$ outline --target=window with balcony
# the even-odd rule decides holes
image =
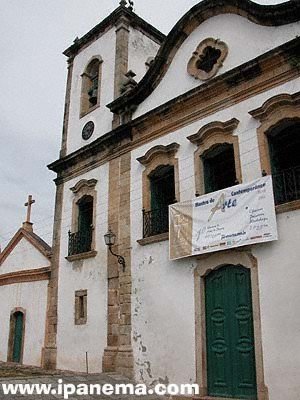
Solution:
[[[234,118],[224,122],[218,121],[214,121],[200,128],[198,132],[186,138],[197,147],[194,154],[195,176],[195,180],[196,196],[201,195],[233,186],[242,181],[242,176],[240,160],[239,141],[238,136],[234,133],[240,122]]]
[[[205,193],[216,191],[235,185],[237,183],[235,163],[234,154],[234,149],[232,144],[224,143],[215,146],[205,152],[201,157],[203,165],[204,177]]]
[[[286,123],[271,131],[268,135],[268,140],[271,169],[273,180],[274,196],[276,205],[286,203],[300,199],[300,122],[296,123]]]
[[[156,235],[167,232],[169,228],[168,213],[168,206],[176,201],[175,198],[175,184],[174,167],[170,165],[158,166],[149,176],[150,186],[151,208],[149,211],[143,210],[143,237],[147,237]]]
[[[158,145],[151,148],[142,156],[137,159],[144,168],[142,175],[143,193],[143,238],[137,241],[142,245],[168,239],[169,224],[168,217],[168,206],[179,200],[178,160],[175,155],[179,148],[179,144],[175,143],[167,145]]]
[[[95,188],[97,181],[96,179],[92,179],[88,180],[84,179],[76,183],[74,187],[70,188],[74,195],[73,199],[72,216],[72,224],[68,234],[68,253],[67,260],[72,261],[82,258],[94,257],[97,253],[95,250],[95,229],[94,229],[96,217],[96,192]]]
[[[286,93],[282,93],[272,97],[265,101],[259,108],[249,111],[250,115],[260,122],[257,131],[258,147],[260,158],[261,167],[263,175],[268,174],[272,174],[273,182],[274,198],[277,208],[277,212],[284,212],[299,209],[300,205],[300,121],[299,113],[300,91],[292,94]]]
[[[77,205],[78,207],[78,228],[77,232],[69,233],[69,256],[77,254],[85,253],[91,251],[93,227],[93,196],[85,196],[80,199]]]

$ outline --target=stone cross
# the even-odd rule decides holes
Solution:
[[[36,203],[34,202],[36,201],[32,199],[32,195],[30,195],[28,196],[28,200],[24,205],[26,208],[27,206],[27,212],[26,223],[30,223],[31,215],[31,208],[32,204]]]

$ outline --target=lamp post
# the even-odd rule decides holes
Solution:
[[[104,236],[105,243],[108,247],[111,254],[117,257],[118,261],[119,264],[122,265],[124,273],[125,269],[126,266],[124,257],[120,255],[114,253],[111,248],[115,243],[116,235],[109,229],[107,233]]]

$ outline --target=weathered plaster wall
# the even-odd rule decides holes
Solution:
[[[36,249],[26,238],[22,238],[9,255],[4,261],[0,268],[0,274],[4,274],[21,270],[26,270],[40,268],[49,266],[50,262],[47,258]]]
[[[135,113],[134,117],[139,116],[175,97],[191,89],[200,85],[201,81],[195,79],[187,73],[187,64],[196,48],[202,40],[210,37],[224,41],[228,46],[229,50],[228,55],[224,62],[224,66],[219,70],[218,74],[221,74],[278,46],[296,37],[299,32],[299,24],[294,24],[278,27],[266,27],[255,24],[240,16],[232,14],[225,14],[213,17],[205,21],[188,36],[177,52],[161,82],[148,98],[140,105]]]
[[[300,234],[300,210],[277,215],[279,240],[265,245],[253,246],[253,253],[259,261],[259,277],[263,339],[265,378],[269,391],[271,400],[295,400],[299,399],[300,387],[299,373],[300,369],[300,322],[299,318],[300,300],[299,289],[300,275],[299,260],[300,254],[299,250]]]
[[[22,283],[9,285],[0,287],[0,314],[1,324],[0,347],[0,361],[7,361],[10,320],[10,315],[12,310],[18,307],[22,308],[26,311],[24,343],[23,364],[28,365],[41,366],[41,356],[42,348],[44,344],[45,326],[46,311],[47,305],[47,289],[48,281],[39,281],[41,282]]]
[[[116,38],[115,29],[111,29],[88,47],[84,49],[75,57],[74,62],[71,89],[68,133],[67,146],[67,153],[70,153],[87,144],[111,130],[111,127],[113,115],[105,105],[113,100],[114,92],[114,72],[115,44]],[[80,107],[81,87],[82,81],[81,74],[83,73],[91,58],[100,54],[103,61],[102,66],[102,74],[100,94],[100,106],[86,115],[80,118]],[[95,129],[93,135],[89,140],[82,140],[82,129],[86,123],[91,120],[95,123]]]
[[[179,161],[180,202],[194,197],[195,192],[194,169],[194,152],[196,148],[186,138],[208,123],[215,121],[225,121],[236,117],[240,122],[235,132],[239,139],[243,183],[261,176],[261,170],[256,130],[260,123],[247,113],[260,106],[268,99],[280,93],[294,93],[300,90],[300,79],[270,90],[187,126],[142,146],[132,152],[131,199],[131,219],[133,294],[132,303],[133,346],[135,358],[135,375],[137,380],[149,383],[160,381],[176,383],[185,383],[195,380],[195,324],[194,283],[193,270],[195,266],[195,260],[189,259],[173,262],[168,260],[168,241],[141,246],[136,241],[142,238],[142,173],[144,168],[136,159],[144,154],[152,147],[159,144],[167,145],[173,142],[179,143],[180,147],[176,155]],[[300,302],[297,283],[299,275],[298,266],[299,252],[298,252],[300,213],[296,211],[277,216],[279,231],[279,241],[271,244],[253,246],[253,251],[258,260],[259,281],[261,300],[262,324],[262,338],[265,367],[265,379],[270,391],[270,399],[275,400],[297,400],[299,396],[299,384],[297,379],[300,363],[298,334],[300,330],[300,322],[297,316]]]
[[[145,63],[149,57],[155,57],[160,46],[155,42],[138,30],[131,27],[130,28],[129,43],[128,66],[128,70],[132,70],[136,73],[136,77],[134,79],[138,82],[145,74],[147,70]]]
[[[58,368],[80,371],[86,371],[85,357],[88,351],[89,372],[99,372],[102,368],[102,358],[104,349],[106,345],[107,321],[107,250],[103,237],[107,230],[108,181],[108,165],[104,165],[65,184],[64,201],[62,220],[60,264],[58,295],[58,332],[57,337],[58,359],[57,364]],[[65,259],[68,253],[68,231],[71,230],[73,193],[69,190],[81,179],[97,179],[98,181],[95,187],[97,193],[95,235],[95,249],[98,253],[94,258],[70,262]],[[74,321],[75,301],[75,290],[87,289],[87,325],[75,325]]]

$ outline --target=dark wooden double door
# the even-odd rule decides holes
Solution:
[[[207,364],[208,395],[213,396],[252,399],[257,399],[253,322],[250,271],[242,266],[228,265],[210,273],[205,279],[206,315]]]

